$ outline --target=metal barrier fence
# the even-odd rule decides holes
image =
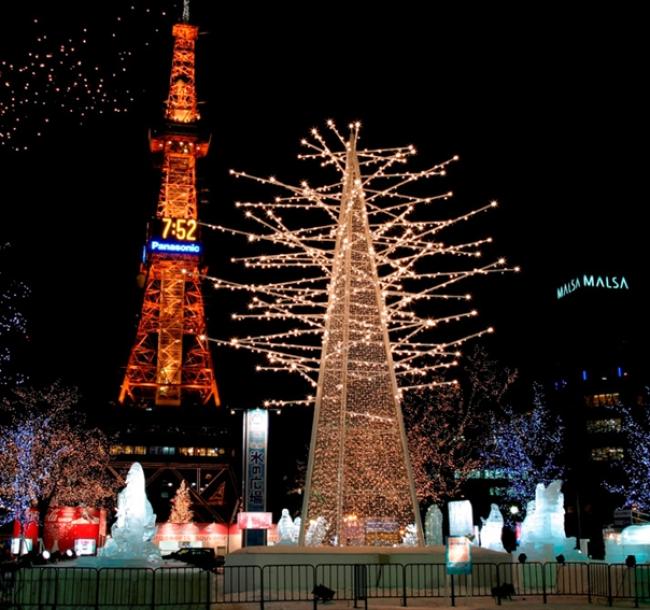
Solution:
[[[337,600],[353,601],[355,608],[360,600],[367,609],[368,599],[395,598],[405,607],[409,599],[426,598],[448,598],[454,606],[458,597],[494,597],[497,604],[509,596],[540,597],[545,603],[554,596],[580,596],[589,601],[606,601],[611,607],[617,600],[638,607],[642,604],[650,604],[650,563],[629,567],[623,564],[585,563],[473,563],[471,575],[447,576],[445,564],[414,563],[410,564],[377,563],[369,564],[284,564],[260,566],[227,566],[212,572],[193,567],[125,568],[91,568],[52,566],[18,568],[12,564],[0,567],[0,608],[51,610],[137,610],[182,608],[186,610],[215,610],[224,604],[253,604],[263,610],[266,602],[310,602],[316,610],[324,591]]]

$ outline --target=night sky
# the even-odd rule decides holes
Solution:
[[[228,174],[229,167],[297,182],[304,177],[317,182],[319,170],[295,159],[302,136],[331,117],[340,125],[361,120],[363,144],[370,146],[416,145],[422,167],[459,153],[461,161],[433,186],[440,192],[453,189],[458,209],[467,210],[497,198],[501,207],[476,223],[474,236],[494,235],[493,256],[503,255],[524,270],[474,290],[484,325],[495,324],[497,333],[489,348],[506,363],[534,370],[555,348],[544,342],[555,287],[582,271],[630,275],[639,299],[645,274],[646,229],[641,219],[647,203],[648,132],[645,49],[638,15],[590,11],[573,15],[544,4],[528,11],[470,6],[450,15],[433,5],[398,3],[387,9],[354,9],[327,3],[258,9],[245,3],[234,7],[206,1],[194,3],[192,20],[205,32],[198,43],[198,81],[205,129],[212,134],[211,153],[200,167],[200,187],[208,201],[199,211],[207,223],[242,224],[232,202],[245,196]],[[133,0],[74,11],[28,3],[3,7],[5,32],[0,48],[0,128],[6,140],[0,151],[3,188],[0,240],[12,242],[11,252],[2,255],[2,274],[25,280],[33,292],[25,309],[31,324],[23,361],[35,381],[63,378],[99,405],[115,398],[133,340],[142,296],[135,282],[148,218],[155,210],[159,177],[148,153],[147,130],[160,122],[171,60],[171,24],[180,14],[179,4]],[[254,361],[215,351],[216,375],[227,406],[254,407],[265,395],[264,380],[252,384]],[[228,318],[238,304],[206,287],[210,335],[226,338],[240,331]],[[205,233],[206,262],[214,275],[236,275],[228,260],[238,246],[224,243],[216,234]],[[52,63],[55,83],[72,89],[67,99],[42,79],[17,70],[51,47],[60,50],[44,60]],[[82,94],[74,69],[83,69],[89,90]],[[19,129],[9,146],[5,137],[18,120]],[[35,94],[47,104],[33,108]],[[34,40],[46,32],[47,42]]]

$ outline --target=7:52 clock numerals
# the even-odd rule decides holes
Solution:
[[[164,239],[176,239],[182,241],[197,241],[197,221],[194,219],[187,219],[163,217],[162,219],[162,233],[161,237]]]

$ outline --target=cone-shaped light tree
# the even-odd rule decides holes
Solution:
[[[175,495],[171,502],[172,507],[170,512],[169,521],[171,523],[183,524],[192,522],[194,516],[191,507],[190,491],[186,484],[185,480],[182,480],[180,485],[177,490]]]
[[[422,535],[400,404],[403,391],[443,383],[443,371],[457,364],[461,344],[492,329],[478,330],[460,338],[440,329],[450,322],[473,317],[478,312],[465,305],[470,297],[456,288],[460,282],[472,276],[506,271],[504,259],[476,266],[475,262],[488,238],[449,245],[438,240],[443,231],[497,205],[491,204],[452,218],[432,220],[419,211],[452,195],[422,195],[419,182],[443,174],[453,159],[419,171],[408,171],[403,167],[415,152],[412,147],[367,150],[359,148],[359,124],[352,124],[347,139],[329,122],[337,147],[313,129],[311,139],[302,141],[309,151],[300,158],[315,159],[338,172],[337,182],[316,188],[305,182],[296,186],[233,171],[235,175],[282,188],[286,194],[266,203],[239,203],[248,218],[258,225],[257,231],[243,231],[217,226],[211,228],[245,236],[252,242],[268,242],[270,253],[240,259],[248,268],[273,270],[273,278],[261,283],[244,283],[212,277],[216,288],[253,292],[248,313],[233,316],[237,319],[269,320],[276,323],[272,331],[219,342],[261,354],[267,359],[257,370],[298,372],[316,391],[302,400],[270,399],[266,406],[316,403],[303,509],[301,543],[310,524],[322,516],[329,527],[324,542],[337,545],[398,544],[407,524],[416,523],[419,541]],[[321,215],[309,226],[305,226],[306,211]],[[436,317],[433,302],[441,303]],[[471,264],[448,264],[463,259]]]

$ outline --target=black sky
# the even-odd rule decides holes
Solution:
[[[546,4],[522,9],[468,4],[449,14],[436,4],[394,4],[384,9],[320,3],[291,7],[224,6],[206,1],[194,3],[194,19],[205,32],[198,46],[198,77],[205,127],[212,135],[211,153],[200,169],[202,188],[209,189],[209,203],[199,212],[205,221],[231,224],[240,221],[232,206],[241,188],[227,175],[230,167],[296,181],[318,171],[295,159],[300,138],[330,117],[340,124],[362,120],[364,143],[373,146],[417,145],[423,166],[459,153],[461,160],[439,184],[440,191],[453,190],[461,207],[476,207],[497,198],[502,206],[476,226],[476,236],[495,235],[494,252],[523,267],[524,272],[479,289],[478,304],[486,323],[497,326],[496,352],[514,365],[533,365],[551,348],[543,344],[545,320],[555,285],[582,271],[632,274],[640,287],[645,277],[646,232],[643,218],[647,201],[647,47],[641,34],[639,15],[593,10],[569,14]],[[162,31],[127,76],[139,93],[128,115],[94,117],[81,127],[54,114],[51,128],[23,154],[0,149],[4,218],[0,226],[0,237],[13,243],[12,255],[3,257],[3,271],[25,279],[31,287],[29,358],[34,378],[63,378],[100,402],[115,397],[134,334],[142,296],[135,283],[147,219],[155,209],[158,177],[147,152],[147,129],[159,121],[170,65],[170,24],[161,20]],[[33,4],[5,9],[10,32],[0,49],[11,57],[27,50],[35,13],[56,37],[90,20],[98,30],[123,4],[118,2],[77,13]],[[251,407],[264,391],[258,384],[240,383],[253,375],[251,362],[216,353],[217,376],[228,404]],[[213,292],[206,292],[211,335],[226,337],[237,332],[228,318],[232,305]],[[216,236],[206,235],[207,263],[215,274],[230,258]],[[127,35],[138,39],[137,21]]]

